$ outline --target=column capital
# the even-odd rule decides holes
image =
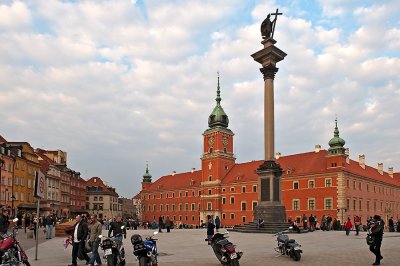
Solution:
[[[264,80],[268,79],[272,79],[272,81],[275,77],[275,75],[278,70],[274,65],[270,64],[266,66],[265,65],[262,69],[261,67],[260,70],[263,75]]]

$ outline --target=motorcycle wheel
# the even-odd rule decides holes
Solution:
[[[232,261],[231,259],[229,266],[240,266],[238,259],[233,259]]]
[[[299,250],[295,250],[297,251],[294,251],[293,255],[293,259],[296,261],[299,261],[301,258],[301,252]]]
[[[139,261],[139,266],[147,266],[147,258],[145,257],[141,257]]]
[[[116,256],[114,254],[110,254],[112,255],[107,256],[107,266],[116,266],[117,262],[116,264]]]

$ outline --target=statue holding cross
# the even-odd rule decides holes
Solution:
[[[261,27],[261,34],[263,39],[269,39],[269,38],[273,39],[274,32],[277,19],[278,14],[279,15],[282,15],[282,13],[278,13],[278,8],[275,13],[272,13],[268,14],[266,19],[262,22]],[[272,22],[270,19],[271,15],[275,15],[275,17]]]

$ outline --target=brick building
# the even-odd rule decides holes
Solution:
[[[231,226],[249,222],[253,220],[253,211],[258,202],[258,177],[255,171],[263,161],[254,161],[236,164],[233,152],[233,133],[228,127],[229,120],[221,105],[220,89],[218,80],[216,105],[209,117],[208,122],[209,128],[203,132],[203,154],[201,158],[201,170],[194,170],[184,173],[174,173],[164,176],[153,182],[147,167],[143,176],[142,189],[135,201],[139,207],[139,218],[147,221],[158,220],[159,216],[168,217],[177,223],[198,225],[202,221],[206,220],[207,215],[220,216],[224,225]],[[365,165],[365,155],[360,155],[358,162],[350,159],[349,153],[344,146],[345,142],[339,135],[339,131],[336,123],[333,137],[329,142],[329,150],[322,150],[318,144],[313,152],[282,156],[278,152],[276,159],[283,170],[282,181],[282,200],[287,210],[287,217],[298,218],[304,214],[308,215],[315,214],[321,222],[322,215],[330,215],[342,221],[348,216],[361,215],[363,220],[376,213],[387,219],[392,216],[396,219],[400,218],[400,173],[394,173],[391,167],[384,173],[382,163],[376,168]]]
[[[80,176],[80,172],[72,171],[72,174],[70,180],[70,190],[71,192],[70,197],[71,203],[70,212],[72,216],[77,214],[81,214],[87,212],[86,207],[86,181]]]

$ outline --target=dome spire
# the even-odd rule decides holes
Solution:
[[[217,90],[216,105],[209,117],[208,122],[210,128],[218,127],[218,126],[227,128],[229,123],[229,121],[228,117],[220,104],[221,100],[222,100],[220,94],[220,81],[219,72],[217,72],[217,78],[218,76],[217,83]]]
[[[329,142],[329,146],[330,146],[329,150],[329,154],[334,154],[332,155],[341,154],[345,154],[345,150],[344,146],[345,144],[345,140],[339,137],[339,131],[337,123],[337,118],[336,116],[335,123],[334,136]]]
[[[148,163],[146,160],[146,170],[144,175],[143,176],[143,182],[147,183],[151,183],[152,182],[151,177],[152,179],[151,173],[150,175],[148,167]]]

